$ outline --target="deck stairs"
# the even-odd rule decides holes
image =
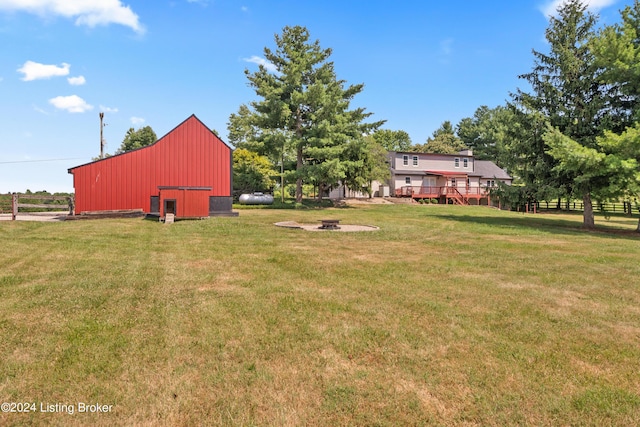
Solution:
[[[464,196],[458,189],[454,188],[450,188],[448,192],[448,196],[451,198],[454,203],[454,204],[463,205],[468,205],[470,204],[467,197]]]

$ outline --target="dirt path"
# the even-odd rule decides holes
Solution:
[[[66,217],[68,215],[68,211],[63,211],[61,212],[50,212],[24,213],[19,213],[16,218],[16,220],[21,221],[63,221]],[[10,214],[0,214],[0,221],[11,221],[13,216],[9,213]]]

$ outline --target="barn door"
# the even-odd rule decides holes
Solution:
[[[150,213],[159,213],[160,211],[160,200],[159,196],[151,196],[150,199]]]

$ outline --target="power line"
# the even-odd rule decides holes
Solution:
[[[10,164],[25,163],[46,162],[66,161],[71,160],[81,160],[84,158],[62,158],[60,159],[49,159],[31,160],[9,161],[0,161],[0,164]]]

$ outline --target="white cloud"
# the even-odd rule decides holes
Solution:
[[[114,108],[101,105],[99,106],[100,110],[101,111],[107,113],[116,113],[119,111],[118,108]]]
[[[35,105],[33,105],[33,107],[35,111],[40,113],[44,115],[49,115],[49,113],[43,109]]]
[[[92,28],[99,25],[119,24],[130,28],[139,33],[144,33],[144,27],[140,24],[138,15],[133,12],[130,7],[122,4],[120,0],[0,0],[0,10],[18,11],[22,11],[42,16],[47,16],[51,15],[60,16],[67,18],[75,18],[75,25],[84,25]]]
[[[540,11],[547,17],[556,15],[558,7],[562,5],[565,0],[551,0],[553,1],[548,1],[544,4],[540,6]],[[596,11],[610,6],[614,4],[618,0],[584,0],[589,10]]]
[[[72,85],[77,86],[84,85],[86,82],[86,80],[84,76],[80,76],[76,77],[70,77],[67,79],[69,84]]]
[[[65,110],[71,113],[82,113],[93,109],[93,106],[89,105],[86,101],[76,95],[72,95],[70,96],[60,96],[50,99],[49,102],[51,104],[55,107],[59,109]]]
[[[277,71],[275,65],[269,62],[265,59],[261,57],[257,56],[254,55],[249,58],[243,58],[243,61],[253,63],[264,66],[268,71],[275,72]]]
[[[242,6],[241,9],[242,12],[248,12],[249,10],[250,9],[246,6]]]
[[[65,76],[69,74],[70,65],[66,63],[62,63],[61,66],[43,64],[32,61],[26,61],[22,67],[16,70],[24,75],[21,80],[26,81],[31,81],[41,79],[47,79],[58,76]]]
[[[133,117],[130,118],[131,123],[135,126],[137,126],[142,125],[145,121],[145,119],[143,118],[133,116]]]

